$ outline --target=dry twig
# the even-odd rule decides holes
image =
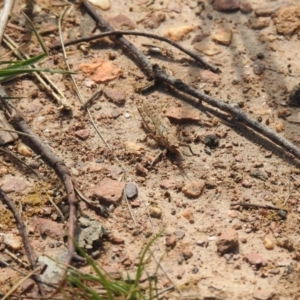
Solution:
[[[4,1],[4,6],[0,16],[0,43],[1,45],[2,41],[3,36],[7,23],[8,20],[14,5],[15,0],[8,0]]]
[[[33,272],[30,276],[34,274],[35,270],[37,267],[36,262],[36,258],[32,248],[26,231],[26,227],[21,218],[15,206],[10,200],[1,188],[0,189],[0,197],[3,203],[8,206],[8,207],[12,212],[16,220],[17,224],[20,234],[22,237],[25,249],[26,255],[27,255],[30,266],[33,271]],[[40,276],[36,274],[36,275],[33,276],[37,279],[37,283],[41,294],[43,297],[45,294],[43,286],[41,282]]]
[[[131,43],[123,37],[122,36],[118,36],[113,38],[113,41],[120,45],[125,52],[130,54],[135,58],[134,62],[138,64],[149,78],[153,78],[153,72],[151,64],[147,58]],[[86,0],[84,0],[83,3],[89,14],[93,19],[96,23],[98,27],[104,31],[109,31],[114,32],[114,28],[99,14],[98,14],[93,6]]]
[[[210,70],[215,73],[219,73],[221,71],[217,67],[209,63],[204,60],[199,56],[192,52],[186,49],[179,44],[165,37],[160,36],[155,34],[142,32],[132,31],[127,31],[113,30],[115,31],[110,31],[88,37],[78,39],[65,42],[64,47],[83,42],[93,41],[91,40],[102,38],[108,36],[115,36],[119,37],[123,35],[141,36],[158,40],[165,42],[180,50],[181,51],[191,57],[198,63],[203,67]],[[56,44],[49,48],[52,49],[57,49],[62,47],[62,44]]]
[[[261,123],[254,119],[249,116],[237,106],[233,106],[222,101],[223,100],[216,99],[197,90],[188,85],[182,81],[167,74],[162,70],[160,69],[158,65],[154,65],[153,68],[156,79],[184,93],[192,96],[207,103],[208,104],[232,115],[233,119],[233,122],[242,123],[246,125],[270,140],[276,144],[280,146],[287,151],[293,154],[300,159],[300,149],[295,145],[289,141]]]
[[[233,203],[229,204],[232,206],[236,206],[239,205],[237,206],[250,207],[261,208],[266,209],[275,210],[279,211],[280,210],[286,211],[287,210],[282,208],[269,205],[265,205],[249,203],[245,202],[238,202],[237,203]]]
[[[70,264],[70,263],[75,252],[75,250],[73,242],[75,230],[76,212],[76,204],[77,202],[72,182],[72,178],[70,174],[69,170],[61,159],[53,153],[51,149],[41,141],[39,137],[33,132],[25,121],[19,113],[11,106],[9,101],[4,98],[8,96],[2,86],[0,86],[0,98],[10,117],[11,123],[16,129],[22,131],[28,135],[22,137],[24,143],[28,144],[31,149],[38,155],[52,168],[53,168],[63,183],[66,190],[69,206],[68,234],[68,254],[66,260],[66,264]]]

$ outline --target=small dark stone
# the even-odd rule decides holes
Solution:
[[[133,183],[127,183],[125,187],[125,192],[128,199],[131,199],[135,197],[136,195],[137,197],[138,191],[137,186]]]
[[[262,61],[256,60],[253,65],[253,70],[256,75],[260,75],[264,72],[265,68],[265,67],[264,63],[260,62]]]
[[[265,57],[263,53],[258,53],[257,56],[257,58],[262,60],[263,58],[264,60],[264,56]]]
[[[294,106],[300,106],[300,83],[294,87],[289,97],[289,105]]]
[[[197,274],[199,270],[199,268],[197,267],[193,267],[192,272],[195,274]]]
[[[219,145],[219,141],[218,137],[214,134],[209,134],[204,137],[204,144],[209,147],[212,148],[217,147]]]
[[[281,218],[285,219],[287,215],[287,211],[283,210],[278,210],[278,214]]]

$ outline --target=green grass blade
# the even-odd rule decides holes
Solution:
[[[29,59],[15,62],[11,62],[13,63],[13,65],[0,69],[3,70],[11,70],[21,68],[27,67],[32,65],[38,62],[42,59],[46,57],[46,54],[43,53]]]
[[[7,70],[0,69],[0,79],[1,77],[17,75],[26,73],[39,72],[45,72],[63,74],[76,74],[75,72],[71,72],[63,70],[52,69],[42,68],[34,68],[30,69],[14,69],[10,70],[6,69]]]
[[[41,46],[43,50],[45,55],[48,56],[49,54],[47,49],[41,38],[36,29],[33,23],[32,22],[24,12],[22,12],[25,18],[27,19],[31,26]]]

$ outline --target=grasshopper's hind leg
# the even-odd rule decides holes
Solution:
[[[185,147],[187,147],[190,151],[192,155],[190,156],[195,156],[199,157],[201,155],[196,153],[195,153],[190,146],[191,145],[181,143],[178,145]]]

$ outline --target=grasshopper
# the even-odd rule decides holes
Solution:
[[[175,155],[182,160],[184,159],[184,155],[180,148],[180,146],[188,147],[192,155],[196,155],[192,150],[190,146],[186,144],[179,142],[175,132],[168,118],[160,115],[158,108],[157,108],[147,100],[142,100],[137,103],[137,108],[142,118],[143,125],[150,134],[151,137],[161,146]]]

